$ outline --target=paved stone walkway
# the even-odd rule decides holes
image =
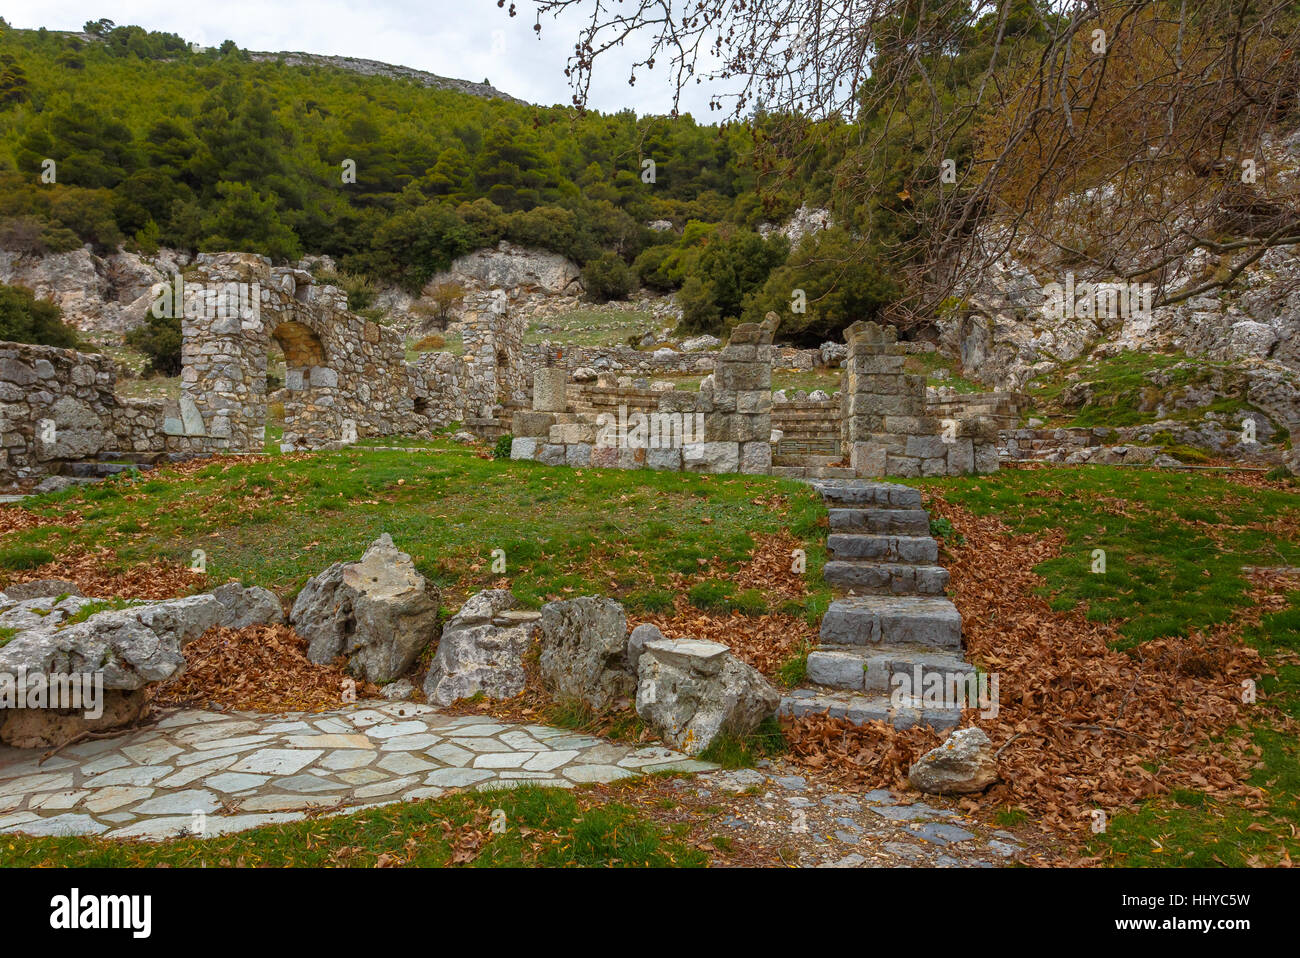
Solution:
[[[530,724],[510,726],[482,716],[451,716],[422,704],[375,702],[327,713],[275,715],[184,710],[144,730],[68,746],[41,763],[42,751],[0,747],[0,832],[158,839],[200,833],[210,836],[298,820],[322,810],[351,812],[395,801],[435,798],[456,787],[484,790],[532,783],[555,787],[610,781],[652,771],[699,771],[717,768],[661,746],[633,748],[571,731]]]
[[[720,829],[737,843],[779,849],[783,864],[793,867],[998,867],[1020,859],[1026,850],[1015,835],[971,820],[958,812],[883,789],[852,793],[808,778],[784,761],[760,763],[759,768],[711,772],[675,780],[674,786],[698,800],[726,802],[729,812],[719,819]],[[726,796],[744,794],[746,801],[728,802]]]

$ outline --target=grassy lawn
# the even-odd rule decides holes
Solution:
[[[0,836],[0,863],[12,867],[339,867],[440,867],[456,864],[478,867],[649,866],[697,867],[706,863],[705,853],[678,840],[683,828],[650,820],[620,802],[595,803],[582,792],[526,786],[510,790],[458,794],[420,802],[394,804],[349,815],[307,820],[206,839],[188,838],[162,842],[126,842],[81,838],[30,838],[19,835]]]
[[[1085,606],[1089,618],[1115,624],[1128,647],[1162,635],[1183,635],[1229,621],[1249,601],[1242,566],[1300,566],[1300,493],[1254,489],[1211,476],[1100,467],[1012,471],[975,479],[946,479],[923,483],[940,490],[948,501],[979,514],[996,514],[1016,533],[1063,533],[1061,554],[1037,567],[1054,608]],[[1106,833],[1093,839],[1091,852],[1114,864],[1136,866],[1247,864],[1300,855],[1300,751],[1294,729],[1263,709],[1250,730],[1263,754],[1250,782],[1266,791],[1268,802],[1263,810],[1208,800],[1197,791],[1177,791],[1165,799],[1146,803],[1138,812],[1111,815]],[[1300,593],[1289,594],[1289,607],[1245,631],[1244,639],[1265,655],[1278,673],[1259,683],[1260,702],[1293,719],[1300,718]],[[1106,573],[1091,573],[1093,549],[1106,550]]]
[[[809,486],[760,476],[715,476],[637,471],[552,469],[535,463],[478,459],[474,449],[438,440],[419,453],[353,447],[339,452],[214,462],[193,471],[162,469],[29,500],[32,511],[52,518],[76,511],[83,520],[76,526],[46,525],[7,534],[0,543],[0,575],[40,565],[52,555],[107,547],[120,567],[161,558],[189,566],[192,549],[205,551],[209,583],[235,578],[289,595],[331,563],[358,558],[368,543],[385,531],[445,593],[446,605],[506,578],[525,605],[594,593],[617,597],[632,613],[664,608],[671,603],[671,575],[704,576],[738,566],[749,556],[758,535],[788,531],[807,549],[809,583],[819,583],[825,548],[824,511]],[[494,549],[505,551],[506,574],[491,572]],[[808,608],[824,608],[824,590],[809,596]]]
[[[650,312],[636,310],[625,310],[608,306],[585,308],[534,320],[526,331],[524,340],[527,345],[547,341],[582,346],[628,346],[630,337],[652,330],[658,332],[662,325]]]

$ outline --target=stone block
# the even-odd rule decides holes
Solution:
[[[974,471],[978,473],[989,473],[999,471],[999,460],[997,446],[993,443],[984,443],[974,442]]]
[[[590,465],[599,468],[618,468],[620,448],[611,444],[610,446],[596,446],[592,448]]]
[[[872,442],[856,442],[851,445],[850,458],[850,463],[855,475],[869,477],[882,476],[886,474],[888,454],[886,449],[878,443]]]
[[[591,444],[595,442],[596,436],[596,426],[592,423],[571,423],[567,424],[558,424],[551,427],[549,431],[549,439],[551,443],[564,444]]]
[[[510,454],[511,459],[533,460],[537,453],[539,442],[538,438],[523,436],[515,436],[512,440]]]
[[[565,465],[566,461],[566,453],[565,446],[561,444],[556,444],[548,443],[541,446],[540,450],[537,456],[537,461],[547,465]]]
[[[566,408],[566,400],[567,370],[561,367],[543,367],[535,370],[533,378],[533,410],[545,412],[564,412]]]
[[[565,464],[572,467],[586,467],[591,465],[591,456],[593,448],[590,443],[582,442],[565,444]]]
[[[904,456],[888,455],[885,474],[902,477],[917,477],[921,476],[920,467],[922,462],[918,459]]]
[[[747,474],[766,474],[771,470],[772,456],[772,447],[770,443],[763,441],[750,441],[742,444],[740,448],[740,457],[739,472]]]
[[[649,468],[660,471],[681,471],[683,466],[683,452],[681,448],[671,448],[667,449],[646,449],[646,464]]]
[[[974,445],[971,439],[960,438],[955,442],[951,444],[948,453],[948,463],[947,474],[952,475],[966,474],[974,471]]]
[[[512,434],[517,437],[536,437],[540,438],[549,436],[550,429],[555,423],[555,414],[551,413],[528,410],[517,410],[512,414],[511,429]]]
[[[923,459],[921,463],[921,472],[922,476],[927,477],[942,476],[947,474],[947,456]]]
[[[920,436],[912,435],[907,438],[906,442],[905,455],[924,459],[939,458],[946,458],[949,448],[952,443],[946,442],[942,436]]]
[[[688,444],[682,452],[686,471],[710,473],[733,473],[738,471],[740,462],[740,446],[737,442],[713,441]]]

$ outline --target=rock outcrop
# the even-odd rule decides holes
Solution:
[[[543,684],[555,699],[581,699],[599,710],[610,707],[633,696],[636,681],[627,664],[628,642],[626,616],[620,604],[608,598],[588,596],[576,599],[549,603],[542,608],[540,626],[540,667]]]
[[[781,697],[757,670],[736,658],[724,644],[692,639],[663,639],[647,641],[639,657],[636,712],[669,744],[693,756],[705,750],[721,733],[741,737],[753,731],[762,721],[776,713]]]
[[[518,289],[532,289],[555,295],[573,295],[582,291],[580,268],[561,254],[543,250],[523,247],[503,240],[495,248],[481,249],[456,259],[448,271],[432,278],[431,285],[452,282],[511,291]]]
[[[147,708],[146,687],[179,675],[185,668],[184,646],[215,626],[232,627],[276,621],[281,617],[278,601],[266,603],[267,590],[245,589],[233,583],[220,589],[221,597],[211,593],[94,611],[104,601],[82,596],[48,596],[16,601],[0,592],[0,629],[17,631],[6,640],[0,640],[0,742],[19,747],[46,747],[63,743],[81,732],[118,727],[138,719]],[[91,612],[83,621],[68,621]],[[78,699],[68,697],[75,688]]]
[[[295,601],[289,618],[293,626],[309,642],[308,659],[322,665],[345,655],[349,673],[368,681],[380,683],[394,680],[408,671],[424,648],[438,636],[439,594],[415,568],[409,555],[398,550],[387,533],[374,540],[359,562],[337,563],[307,582]]]
[[[517,600],[508,590],[488,590],[473,595],[445,625],[424,684],[425,697],[431,703],[444,706],[480,693],[492,699],[511,698],[524,690],[526,681],[524,662],[540,613],[516,610]]]

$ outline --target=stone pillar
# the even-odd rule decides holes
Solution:
[[[855,473],[860,476],[895,476],[912,477],[997,471],[996,428],[986,417],[940,421],[927,415],[925,377],[904,373],[905,356],[897,343],[896,329],[859,321],[844,331],[849,353],[843,362],[841,397],[841,438]]]
[[[711,395],[702,389],[705,416],[704,441],[699,450],[688,450],[686,468],[698,471],[766,474],[771,468],[771,344],[779,319],[770,312],[762,324],[741,324],[734,329],[727,344],[719,353],[714,370]]]
[[[567,370],[562,367],[541,367],[534,371],[532,406],[533,411],[563,413],[566,409]]]

